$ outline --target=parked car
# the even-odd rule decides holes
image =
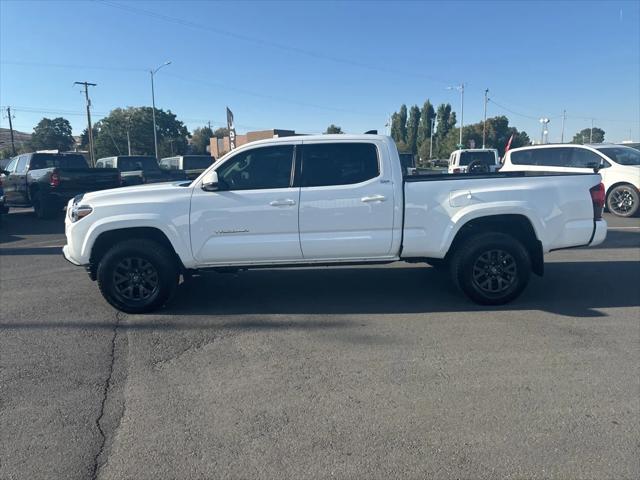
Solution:
[[[193,180],[206,170],[211,165],[215,162],[215,158],[210,155],[185,155],[162,158],[159,163],[160,168],[176,176],[182,176],[189,180]]]
[[[175,180],[182,180],[186,179],[183,172],[172,175],[161,169],[156,158],[152,156],[113,156],[99,159],[96,163],[96,168],[115,168],[120,171],[122,180],[122,186],[130,186],[150,183],[169,182]]]
[[[497,171],[500,165],[498,153],[497,149],[462,149],[451,152],[448,165],[448,173],[485,173]]]
[[[6,172],[3,169],[1,173],[0,171],[0,222],[2,216],[8,213],[9,209],[6,205],[3,186],[4,176],[1,174]]]
[[[475,303],[502,304],[515,299],[527,285],[530,273],[543,274],[543,254],[551,250],[601,244],[608,228],[601,216],[605,195],[598,173],[571,175],[525,172],[410,176],[403,178],[397,147],[390,137],[375,135],[320,135],[277,138],[245,144],[222,157],[195,182],[133,187],[87,194],[69,202],[63,255],[73,264],[85,266],[107,301],[124,312],[149,312],[166,303],[177,287],[180,273],[211,269],[385,263],[401,260],[447,265],[455,282]]]
[[[115,169],[98,170],[89,167],[81,154],[71,153],[25,153],[14,158],[7,166],[3,175],[3,183],[5,203],[7,207],[33,207],[38,218],[46,218],[65,207],[69,200],[77,195],[92,191],[112,188],[120,186],[120,173]]]
[[[611,144],[577,145],[568,144],[554,144],[523,147],[508,151],[504,159],[504,163],[500,171],[504,172],[513,171],[547,171],[573,173],[589,172],[598,167],[606,192],[606,206],[612,214],[623,217],[629,217],[637,214],[640,203],[640,151],[626,146]]]

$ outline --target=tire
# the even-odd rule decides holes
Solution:
[[[637,214],[640,203],[640,197],[637,189],[633,185],[627,184],[623,184],[616,186],[609,191],[606,202],[607,208],[611,214],[621,217],[631,217]]]
[[[179,270],[173,252],[164,246],[154,241],[145,239],[132,239],[118,243],[108,250],[99,263],[97,270],[97,279],[99,288],[106,301],[117,309],[127,313],[146,313],[156,310],[168,302],[175,292],[179,279]]]
[[[485,163],[478,160],[473,160],[467,167],[467,172],[470,173],[488,173],[489,171],[489,167]]]
[[[515,238],[505,234],[494,232],[487,232],[478,234],[465,239],[457,246],[450,263],[451,275],[454,282],[472,301],[484,305],[499,305],[507,303],[519,296],[528,283],[531,271],[531,262],[529,254],[525,247]]]
[[[34,213],[38,219],[48,219],[52,217],[56,210],[51,208],[46,199],[41,193],[36,193],[33,202]]]

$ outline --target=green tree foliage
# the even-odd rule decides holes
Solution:
[[[434,142],[436,143],[437,147],[434,157],[441,158],[447,158],[452,150],[450,148],[446,140],[450,137],[450,133],[454,128],[457,121],[455,112],[452,111],[452,106],[449,103],[445,104],[441,104],[437,110],[437,128]]]
[[[72,129],[69,121],[61,117],[58,117],[53,119],[43,118],[36,126],[32,135],[31,142],[31,147],[35,150],[57,149],[61,151],[67,151],[71,149],[75,142],[72,133]]]
[[[571,142],[575,144],[594,143],[600,143],[604,142],[605,136],[605,131],[602,129],[597,127],[593,127],[593,129],[589,128],[582,129],[582,130],[575,134]]]
[[[220,127],[222,128],[218,128],[213,132],[213,136],[217,138],[223,138],[227,136],[228,136],[229,132],[228,128],[224,127]]]
[[[420,116],[420,121],[419,121],[417,137],[418,153],[419,157],[424,161],[429,158],[429,154],[431,135],[432,121],[435,117],[435,111],[432,105],[428,99],[424,104]]]
[[[88,150],[89,148],[89,143],[88,128],[85,128],[81,134],[80,137],[80,145],[79,145],[82,150]],[[94,124],[93,128],[93,132],[94,140],[95,140],[97,133],[97,131]]]
[[[94,137],[97,158],[114,155],[127,155],[127,130],[129,130],[132,155],[154,155],[154,143],[152,113],[152,107],[129,107],[125,109],[119,108],[112,110],[108,116],[97,122],[95,126],[97,133]],[[187,137],[189,133],[187,129],[181,121],[177,120],[176,115],[171,112],[156,108],[156,117],[158,144],[158,154],[160,158],[175,155],[185,154],[187,150]]]
[[[512,134],[514,137],[511,145],[511,149],[530,144],[530,139],[526,132],[520,132],[515,127],[509,126],[509,121],[507,117],[503,116],[492,117],[487,119],[487,125],[486,148],[496,148],[499,152],[500,157],[504,155],[505,147]],[[464,148],[471,148],[472,143],[476,149],[482,147],[482,137],[483,123],[479,122],[474,124],[468,125],[463,128],[463,142]],[[459,128],[452,128],[439,146],[441,158],[447,158],[451,152],[458,148],[459,136]]]
[[[411,153],[416,154],[418,149],[418,129],[420,121],[420,117],[421,113],[417,105],[413,105],[410,109],[407,124],[407,150]]]
[[[398,147],[400,151],[407,151],[407,108],[404,103],[400,108],[400,112],[396,112],[392,115],[391,124],[391,135]]]
[[[344,133],[341,128],[340,126],[337,126],[333,124],[329,125],[324,133],[327,134],[340,134]]]
[[[214,133],[212,129],[207,126],[200,128],[196,128],[193,132],[191,139],[191,149],[192,153],[199,154],[207,154],[208,152],[207,147],[209,147],[211,138],[214,137]]]

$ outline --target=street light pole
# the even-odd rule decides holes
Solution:
[[[448,90],[452,90],[454,89],[460,91],[461,95],[461,112],[459,142],[459,148],[463,148],[462,139],[462,135],[464,124],[464,83],[459,84],[461,85],[447,87]]]
[[[171,64],[171,61],[167,61],[155,69],[150,70],[151,80],[152,104],[152,113],[153,125],[154,141],[155,157],[158,158],[158,151],[157,132],[155,114],[155,105],[154,82],[154,75],[162,68],[167,65]]]
[[[484,112],[483,129],[483,133],[482,148],[484,149],[486,145],[486,125],[487,109],[488,95],[489,89],[485,89],[484,96]]]
[[[563,110],[562,124],[561,139],[561,143],[564,143],[565,123],[566,119],[566,110]]]
[[[431,119],[430,138],[430,146],[429,159],[431,160],[433,157],[432,153],[433,147],[433,141],[434,129],[435,121],[436,117],[435,116]]]
[[[542,127],[541,132],[541,139],[540,143],[543,144],[545,143],[544,138],[545,140],[545,135],[548,134],[547,127],[547,126],[550,121],[550,119],[544,117],[539,119],[540,122]]]

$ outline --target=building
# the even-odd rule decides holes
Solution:
[[[268,130],[254,131],[241,135],[236,135],[236,147],[243,145],[247,143],[259,140],[282,137],[296,136],[297,135],[294,130],[273,129]],[[214,137],[210,139],[210,154],[217,159],[226,153],[230,150],[229,137],[228,135],[222,138],[218,138]]]

